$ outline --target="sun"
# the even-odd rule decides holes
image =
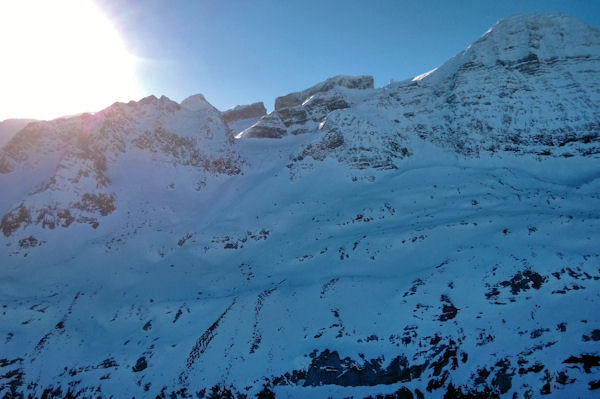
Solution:
[[[130,54],[112,23],[91,0],[15,0],[17,1],[0,1],[0,119],[23,117],[46,119],[89,111],[96,111],[116,101],[126,101],[137,98],[139,94],[135,72],[135,58]]]

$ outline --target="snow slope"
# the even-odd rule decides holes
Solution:
[[[7,397],[279,397],[470,397],[590,397],[600,381],[600,317],[597,311],[600,274],[600,181],[597,110],[600,97],[600,36],[598,30],[563,14],[518,15],[499,22],[476,43],[428,75],[376,89],[368,77],[337,77],[278,99],[274,111],[243,131],[238,140],[226,117],[198,94],[178,104],[164,97],[114,105],[99,113],[29,124],[0,151],[1,216],[0,323],[0,395]]]

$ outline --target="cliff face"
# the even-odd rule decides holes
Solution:
[[[236,138],[243,131],[257,122],[266,115],[266,109],[261,101],[248,105],[237,106],[222,113],[223,119]]]
[[[220,113],[200,94],[177,103],[164,97],[114,105],[98,113],[28,124],[0,150],[0,260],[0,397],[68,397],[318,397],[533,397],[548,393],[568,397],[585,397],[598,387],[600,318],[594,306],[600,293],[598,135],[600,92],[599,31],[563,14],[518,15],[499,22],[470,47],[435,70],[414,79],[375,89],[371,77],[336,76],[308,89],[277,98],[274,111],[267,114],[261,102]]]
[[[253,138],[280,138],[289,134],[294,135],[316,131],[324,121],[327,115],[333,111],[342,109],[349,108],[361,98],[371,93],[373,88],[373,78],[369,76],[344,76],[340,75],[326,80],[308,89],[279,97],[275,101],[275,110],[250,128],[243,132],[239,137]]]
[[[224,112],[223,113],[223,118],[226,123],[231,123],[237,121],[249,119],[258,119],[266,115],[266,109],[262,102],[259,102],[248,105],[242,106],[238,106]]]

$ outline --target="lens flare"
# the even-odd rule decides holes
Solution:
[[[139,94],[135,73],[135,58],[130,54],[112,23],[91,0],[20,0],[0,2],[0,47],[2,54],[0,65],[0,120],[17,117],[29,117],[45,119],[82,112],[98,110],[116,101],[126,101],[137,98]]]

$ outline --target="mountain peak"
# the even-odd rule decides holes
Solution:
[[[190,96],[185,99],[181,102],[181,106],[187,109],[194,110],[200,110],[205,108],[207,104],[209,104],[205,97],[201,94],[196,94],[191,96]]]
[[[498,59],[517,60],[533,52],[540,58],[545,59],[555,57],[574,56],[588,54],[591,46],[597,49],[600,44],[600,31],[580,20],[570,15],[562,13],[536,13],[534,14],[518,14],[500,20],[477,41],[465,51],[477,50],[485,55],[496,55]]]
[[[472,44],[463,51],[430,73],[422,75],[414,80],[422,80],[435,81],[446,78],[464,67],[481,66],[509,65],[530,60],[551,61],[581,57],[600,56],[600,30],[568,14],[556,12],[547,13],[517,14],[500,20]]]

